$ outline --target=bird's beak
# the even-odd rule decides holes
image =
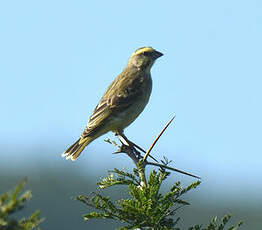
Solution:
[[[156,59],[164,55],[160,52],[155,50],[154,53],[154,58]]]

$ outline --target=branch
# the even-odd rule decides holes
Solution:
[[[146,153],[143,159],[143,161],[146,161],[148,156],[149,156],[150,153],[154,146],[157,142],[161,136],[167,128],[172,122],[174,120],[175,116],[167,123],[167,124],[162,130],[155,140],[154,141]]]
[[[117,145],[114,141],[110,141],[109,139],[105,140],[105,141],[118,147],[118,151],[115,152],[115,154],[120,153],[126,153],[133,161],[137,167],[140,175],[141,185],[142,186],[146,186],[147,182],[146,183],[145,170],[146,165],[150,165],[157,166],[163,169],[167,169],[173,171],[186,175],[199,179],[201,179],[201,178],[197,176],[178,169],[167,166],[168,162],[162,164],[158,163],[148,162],[146,158],[150,157],[150,153],[153,148],[159,139],[168,127],[172,122],[174,120],[175,116],[165,125],[165,126],[161,131],[154,141],[150,147],[146,152],[140,147],[134,143],[129,140],[128,139],[123,133],[118,133],[117,136],[122,144],[121,146]],[[137,149],[145,153],[144,157],[142,158],[141,154]],[[157,160],[152,157],[154,160]]]
[[[182,174],[187,175],[198,179],[202,179],[199,177],[194,175],[178,169],[170,167],[166,165],[161,164],[152,162],[148,162],[145,164],[150,165],[159,166],[157,167],[168,169],[172,171],[178,172]]]

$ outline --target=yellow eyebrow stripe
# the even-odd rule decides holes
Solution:
[[[151,52],[155,50],[151,47],[146,47],[141,49],[140,49],[135,52],[132,56],[135,55],[137,55],[144,52]]]

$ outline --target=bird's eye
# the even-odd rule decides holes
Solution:
[[[149,56],[149,53],[147,52],[143,52],[142,55],[147,56]]]

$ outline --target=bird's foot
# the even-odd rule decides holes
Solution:
[[[129,149],[130,151],[134,153],[138,160],[142,159],[141,153],[136,149],[137,145],[135,144],[126,137],[123,132],[119,132],[119,131],[114,134],[119,138],[119,139],[123,146],[122,145],[122,149],[130,148]],[[143,149],[139,147],[138,149]]]

